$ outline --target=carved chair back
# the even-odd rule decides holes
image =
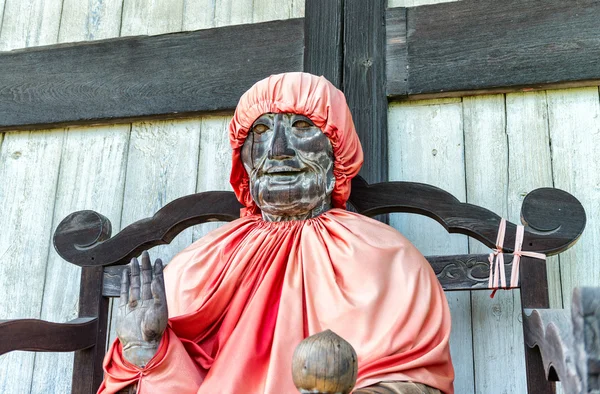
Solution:
[[[0,344],[0,354],[13,350],[58,351],[76,351],[73,376],[72,393],[93,393],[102,381],[102,363],[107,335],[109,297],[119,297],[121,272],[130,259],[157,245],[169,243],[175,236],[188,227],[210,221],[232,221],[239,217],[240,205],[232,192],[204,192],[180,198],[166,205],[152,217],[133,223],[111,238],[111,221],[95,211],[79,211],[67,216],[58,226],[54,235],[54,244],[57,251],[65,260],[82,267],[80,298],[80,317],[66,324],[56,324],[38,321],[15,321],[12,327],[2,333],[13,339],[10,343]],[[369,185],[361,177],[353,179],[350,203],[354,210],[367,216],[398,212],[425,215],[437,221],[451,233],[461,233],[472,237],[494,249],[501,217],[484,208],[461,202],[447,192],[430,185],[406,182],[391,182]],[[523,240],[524,250],[551,255],[564,251],[576,241],[585,227],[585,213],[579,201],[569,194],[558,189],[542,188],[533,191],[524,199],[521,212],[521,220],[528,225]],[[431,256],[427,257],[445,291],[488,289],[489,264],[487,255]],[[523,308],[545,308],[549,307],[545,260],[522,257],[520,289]],[[547,381],[538,350],[526,348],[527,379],[529,391],[541,394],[554,392],[553,384]],[[511,277],[512,247],[515,242],[516,224],[507,223],[504,247],[507,277]]]

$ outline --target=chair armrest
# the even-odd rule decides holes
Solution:
[[[95,345],[96,341],[98,320],[94,317],[80,317],[65,323],[57,323],[34,319],[4,320],[0,320],[0,355],[14,350],[54,352],[67,352],[85,349]]]
[[[571,311],[560,309],[525,309],[524,321],[525,343],[532,348],[537,345],[541,353],[544,370],[549,380],[561,381],[565,392],[570,393],[590,393],[600,389],[600,288],[576,288],[574,291]]]

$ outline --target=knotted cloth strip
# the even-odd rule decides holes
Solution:
[[[507,289],[506,285],[505,270],[503,251],[503,247],[506,230],[506,219],[502,218],[500,222],[496,243],[496,248],[492,250],[488,258],[490,265],[490,274],[488,284],[489,287],[494,289],[490,297],[493,298],[497,289],[502,288]],[[516,288],[519,283],[520,260],[522,256],[546,260],[546,256],[542,253],[526,251],[522,251],[522,247],[524,236],[524,226],[517,225],[515,240],[515,245],[513,255],[514,256],[512,266],[510,282],[510,288]]]

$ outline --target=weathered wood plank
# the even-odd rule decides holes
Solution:
[[[22,318],[39,318],[40,314],[49,246],[47,241],[50,237],[56,185],[64,132],[7,133],[0,149],[0,189],[0,223],[8,226],[0,235],[0,254],[3,262],[0,266],[0,293],[4,295],[0,301],[0,315],[3,319]],[[62,0],[5,0],[3,9],[2,28],[0,32],[0,51],[56,43],[59,29]],[[34,353],[14,352],[0,357],[0,392],[20,394],[29,392],[33,373]],[[3,68],[2,76],[7,72]]]
[[[182,30],[186,31],[216,27],[216,20],[215,16],[216,10],[215,8],[216,4],[216,0],[184,0],[183,7],[183,19]]]
[[[253,6],[254,0],[215,0],[215,26],[222,26],[242,24],[248,24],[253,22],[252,13],[253,15]]]
[[[40,318],[49,245],[47,241],[50,238],[54,203],[63,134],[59,132],[47,132],[7,133],[0,151],[0,202],[0,222],[8,226],[0,235],[0,255],[2,259],[0,266],[0,292],[4,295],[0,300],[0,315],[3,319],[26,318]],[[33,373],[34,353],[13,352],[0,357],[0,392],[13,393],[28,393]]]
[[[386,76],[387,80],[386,87],[386,91],[388,96],[392,94],[403,96],[408,94],[408,77],[409,73],[408,64],[408,57],[406,37],[407,36],[406,25],[406,8],[394,8],[388,10],[386,14]]]
[[[129,136],[129,125],[115,127],[108,126],[100,128],[71,129],[67,131],[62,153],[62,162],[59,175],[53,221],[53,229],[67,215],[75,210],[89,209],[102,210],[118,227],[120,222],[126,153]],[[70,393],[72,380],[77,386],[75,391],[92,390],[91,385],[94,364],[86,365],[86,356],[99,364],[102,359],[94,359],[94,351],[104,351],[102,347],[75,354],[76,369],[73,368],[74,355],[65,353],[36,354],[31,393]],[[65,0],[58,39],[62,42],[111,38],[119,35],[122,0],[104,1],[91,1],[84,7],[74,0]],[[41,319],[62,322],[75,318],[79,313],[78,303],[81,269],[63,260],[53,249],[48,257]],[[90,287],[85,294],[93,299]],[[105,316],[98,323],[106,323]],[[77,375],[72,379],[73,372]]]
[[[385,88],[385,20],[386,0],[378,0],[367,2],[360,0],[344,0],[344,56],[343,89],[362,145],[364,156],[364,162],[360,173],[369,183],[380,182],[388,179],[387,159],[387,102]]]
[[[229,170],[231,167],[231,159],[232,153],[228,138],[226,138],[226,133],[231,117],[206,117],[202,118],[200,125],[200,144],[196,192],[222,190],[233,191],[229,181]],[[193,239],[196,240],[204,235],[222,225],[225,222],[214,222],[212,223],[205,223],[194,227],[193,234]]]
[[[7,51],[15,49],[34,47],[37,46],[55,44],[57,40],[60,22],[62,7],[62,0],[4,0],[4,11],[2,21],[2,29],[0,32],[0,51]],[[7,69],[3,68],[3,75]]]
[[[79,0],[63,0],[62,12],[60,21],[59,42],[63,43],[81,41],[86,41],[108,39],[118,36],[121,28],[122,0],[96,0],[88,1],[84,3]]]
[[[475,378],[475,391],[479,393],[503,392],[526,393],[524,356],[523,349],[523,335],[520,320],[520,303],[518,291],[498,291],[492,300],[487,292],[476,292],[471,294],[472,305]],[[467,183],[467,202],[484,206],[508,219],[509,144],[506,128],[505,95],[495,96],[467,97],[463,98],[463,105],[465,148],[465,159]],[[470,253],[484,253],[490,249],[475,240],[469,239],[469,249]],[[510,216],[518,219],[518,211]],[[511,164],[519,165],[516,160]]]
[[[545,1],[541,3],[512,0],[502,2],[488,0],[484,1],[463,1],[412,8],[408,9],[408,48],[410,68],[409,93],[413,95],[501,88],[539,88],[547,84],[566,83],[589,83],[600,79],[596,65],[600,52],[600,44],[596,38],[600,33],[600,4],[593,0],[579,1],[575,3],[558,0]]]
[[[465,177],[463,140],[462,109],[460,98],[438,102],[422,102],[417,105],[406,103],[389,105],[389,167],[390,179],[430,183],[449,191],[460,200],[465,201]],[[469,293],[463,292],[446,293],[452,314],[453,329],[450,343],[453,362],[456,367],[455,392],[460,393],[473,393],[473,349],[471,323],[471,306]],[[468,246],[466,237],[461,235],[450,235],[439,225],[429,218],[395,214],[390,216],[390,222],[425,254],[462,254],[467,253]]]
[[[9,52],[0,54],[0,68],[5,70],[0,76],[0,129],[24,129],[39,128],[49,124],[85,124],[103,122],[113,123],[143,117],[180,117],[207,111],[222,111],[234,108],[242,93],[258,80],[272,74],[287,71],[301,71],[303,58],[303,19],[292,19],[248,26],[236,26],[205,30],[149,37],[137,37],[84,44],[70,44],[24,52]],[[142,33],[155,32],[149,26],[142,29]],[[128,15],[138,16],[134,11],[128,11]],[[125,32],[133,34],[131,25]],[[159,25],[166,23],[163,16]],[[178,18],[180,30],[182,21]],[[41,70],[39,64],[45,64]]]
[[[272,20],[280,20],[301,17],[303,16],[297,14],[303,10],[298,5],[294,6],[294,3],[302,3],[302,1],[284,0],[286,1],[276,0],[254,0],[252,6],[252,22],[257,23]]]
[[[319,0],[307,0],[306,5],[305,31],[304,56],[304,71],[317,75],[322,75],[326,78],[338,88],[342,88],[343,56],[343,23],[344,13],[342,0],[323,1]]]
[[[578,286],[597,286],[600,281],[600,251],[597,244],[600,239],[600,160],[600,108],[598,88],[587,88],[551,91],[547,91],[548,121],[551,143],[553,178],[555,186],[570,192],[579,197],[586,210],[588,219],[586,230],[576,245],[560,256],[561,268],[561,281],[564,305],[570,305],[572,289]]]

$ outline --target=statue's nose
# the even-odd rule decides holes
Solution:
[[[275,123],[274,130],[274,135],[271,143],[271,147],[269,153],[269,159],[273,159],[280,160],[290,158],[295,156],[296,154],[295,150],[289,146],[288,135],[286,127],[278,122]]]

